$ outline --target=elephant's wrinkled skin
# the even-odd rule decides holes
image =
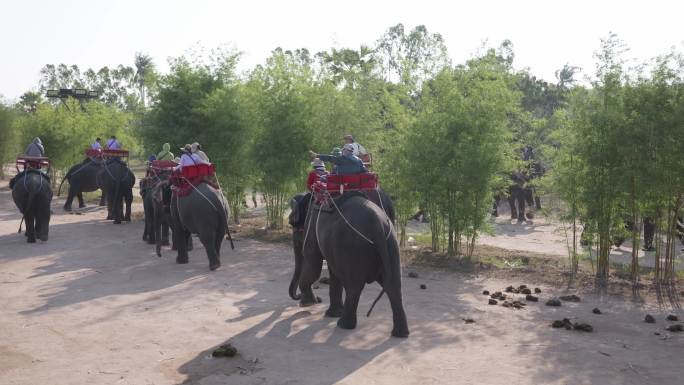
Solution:
[[[170,207],[172,219],[173,241],[177,249],[177,263],[188,263],[188,251],[191,244],[191,234],[198,234],[200,240],[204,246],[208,257],[210,270],[215,270],[220,267],[220,250],[222,242],[228,230],[229,209],[227,203],[218,190],[205,183],[200,183],[188,196],[180,197],[174,194],[171,198]]]
[[[300,199],[307,199],[300,196],[293,198],[293,212],[290,217],[291,223],[295,223],[301,209],[306,209],[308,213],[302,227],[294,226],[295,270],[290,288],[290,296],[295,299],[300,299],[300,306],[310,306],[317,302],[312,290],[312,285],[320,276],[323,258],[327,260],[330,276],[330,305],[326,312],[326,316],[339,317],[338,326],[347,329],[356,328],[357,318],[356,313],[361,292],[365,284],[376,281],[380,283],[389,298],[393,314],[393,325],[392,335],[396,337],[406,337],[410,334],[402,302],[399,249],[393,224],[390,219],[380,207],[359,194],[348,193],[341,198],[338,206],[342,216],[335,209],[331,212],[320,211],[316,205],[308,209],[294,203]],[[298,283],[302,295],[297,295],[294,286]],[[345,300],[341,301],[344,288]]]
[[[114,158],[106,161],[103,165],[103,167],[97,175],[97,183],[102,186],[107,202],[108,214],[107,219],[114,220],[114,224],[119,224],[123,221],[131,221],[131,206],[133,199],[132,189],[135,183],[135,176],[125,163],[118,159]],[[124,200],[126,206],[124,214]]]
[[[143,237],[148,243],[156,245],[156,254],[161,257],[161,247],[169,245],[169,231],[172,226],[172,219],[170,210],[171,192],[167,174],[160,174],[153,178],[141,181],[141,193],[143,200],[145,215],[145,233]],[[177,249],[174,243],[172,249]]]
[[[88,158],[81,163],[77,164],[70,168],[60,184],[58,191],[58,196],[60,195],[62,185],[66,179],[69,181],[69,186],[68,195],[63,208],[67,211],[71,211],[74,197],[78,198],[79,208],[85,207],[83,196],[83,192],[92,192],[102,188],[98,183],[97,176],[102,170],[102,161],[94,160]],[[99,206],[105,206],[105,194],[103,188]]]
[[[36,242],[36,237],[43,241],[48,241],[49,225],[51,214],[50,206],[53,195],[50,185],[50,180],[46,175],[37,170],[32,170],[21,173],[11,180],[10,185],[12,189],[12,196],[15,203],[23,215],[26,226],[26,230],[27,242],[32,243]]]

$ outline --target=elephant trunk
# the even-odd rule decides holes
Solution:
[[[289,296],[294,300],[301,300],[301,294],[297,294],[297,290],[302,270],[303,258],[302,248],[303,244],[303,239],[304,233],[299,229],[295,229],[293,232],[293,241],[295,260],[295,268],[289,287]]]

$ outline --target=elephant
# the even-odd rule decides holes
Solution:
[[[204,246],[209,260],[209,268],[213,271],[221,267],[220,256],[220,250],[222,242],[226,234],[230,237],[228,226],[229,210],[228,204],[220,191],[207,183],[200,183],[196,186],[188,186],[187,196],[179,190],[174,191],[170,201],[170,207],[172,223],[173,241],[177,249],[177,263],[182,264],[188,263],[188,251],[191,246],[191,234],[198,234],[201,242]]]
[[[103,187],[98,184],[97,175],[102,169],[103,164],[101,160],[87,158],[81,163],[77,164],[70,168],[60,184],[58,191],[58,197],[61,193],[61,187],[65,180],[69,180],[69,189],[67,198],[63,207],[65,211],[71,211],[74,197],[77,197],[79,204],[79,208],[85,207],[83,196],[83,192],[93,192]],[[105,206],[105,192],[103,188],[102,193],[99,206]]]
[[[104,162],[102,169],[97,175],[97,181],[98,185],[102,186],[107,201],[108,213],[107,220],[114,220],[114,224],[119,224],[123,221],[131,222],[131,206],[133,198],[132,188],[135,184],[135,176],[124,162],[117,158],[113,158]],[[126,205],[125,215],[124,213],[124,200]]]
[[[48,241],[49,225],[51,214],[51,204],[53,193],[50,184],[50,179],[46,174],[39,170],[28,170],[20,173],[10,181],[10,185],[14,202],[21,212],[26,223],[26,234],[28,243],[36,243],[36,237],[42,241]]]
[[[295,196],[291,201],[290,223],[293,227],[293,242],[295,257],[295,268],[289,290],[290,297],[300,301],[300,306],[310,306],[316,304],[317,300],[312,291],[312,285],[320,277],[323,259],[327,261],[330,277],[330,305],[325,314],[329,317],[339,317],[337,324],[342,329],[355,329],[357,322],[357,307],[363,287],[368,283],[379,282],[390,301],[393,314],[393,329],[391,335],[397,337],[408,337],[409,330],[402,302],[399,247],[391,218],[365,194],[351,191],[331,200],[331,210],[311,202],[311,194]],[[344,303],[342,299],[343,288],[345,293]],[[298,285],[301,293],[295,293]]]

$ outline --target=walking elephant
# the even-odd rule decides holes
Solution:
[[[46,174],[38,170],[29,170],[20,173],[10,181],[10,185],[14,202],[22,214],[26,224],[26,230],[27,242],[31,243],[35,243],[37,238],[43,241],[48,241],[49,225],[51,214],[51,210],[50,206],[53,195],[50,185],[50,179]]]
[[[198,234],[200,241],[204,245],[209,261],[209,268],[213,271],[221,266],[220,257],[221,244],[227,233],[230,237],[228,228],[229,208],[220,191],[207,183],[201,183],[196,186],[189,186],[185,192],[181,189],[174,191],[170,199],[170,209],[172,221],[173,241],[177,249],[177,263],[182,264],[188,263],[188,251],[192,243],[191,234]]]
[[[365,284],[378,281],[389,298],[393,314],[393,324],[392,337],[406,337],[410,334],[402,301],[399,249],[392,221],[382,208],[369,200],[367,196],[356,192],[348,192],[331,201],[332,207],[326,209],[310,201],[311,194],[295,196],[291,202],[290,224],[294,225],[293,242],[295,256],[295,270],[291,281],[289,293],[292,298],[300,301],[300,306],[311,306],[317,302],[312,290],[312,284],[320,277],[323,259],[327,261],[330,277],[330,305],[325,314],[330,317],[340,317],[337,323],[339,327],[346,329],[355,329],[357,322],[357,309],[360,296]],[[295,293],[298,285],[301,293]],[[342,298],[343,288],[345,293],[344,302]],[[303,218],[303,223],[296,223]]]
[[[69,186],[68,195],[63,208],[66,211],[71,211],[74,197],[78,198],[79,208],[85,207],[83,196],[83,192],[92,192],[102,188],[102,186],[98,184],[97,175],[103,168],[103,164],[102,160],[98,160],[87,158],[81,163],[77,164],[70,168],[60,184],[58,191],[58,196],[60,195],[62,186],[65,180],[69,180]],[[99,206],[105,206],[105,193],[103,188]]]
[[[131,222],[131,206],[133,199],[132,189],[135,183],[135,176],[124,162],[117,158],[113,158],[104,162],[101,170],[97,175],[97,181],[98,185],[102,186],[107,202],[108,213],[107,220],[114,220],[114,224],[119,224],[123,221]],[[124,214],[124,202],[126,206]]]

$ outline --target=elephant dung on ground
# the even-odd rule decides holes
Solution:
[[[309,306],[317,303],[311,287],[320,276],[323,259],[327,261],[330,277],[330,305],[326,312],[326,316],[339,317],[338,326],[347,329],[355,329],[357,322],[357,309],[360,296],[365,284],[378,281],[389,298],[393,315],[393,324],[392,337],[406,337],[410,334],[402,301],[401,284],[401,271],[399,249],[393,224],[383,209],[360,193],[348,192],[330,202],[331,206],[327,210],[316,204],[295,204],[302,199],[309,199],[310,195],[298,196],[293,199],[290,221],[294,228],[293,243],[295,250],[295,270],[290,288],[290,296],[294,299],[300,299],[300,306]],[[302,216],[301,210],[306,210],[304,223],[300,228],[295,221]],[[296,285],[298,284],[302,295],[296,295]],[[342,298],[343,289],[345,294],[344,302]]]
[[[50,184],[50,179],[46,174],[38,170],[29,170],[19,174],[9,182],[12,189],[12,196],[15,203],[23,215],[23,218],[26,224],[26,230],[27,242],[32,243],[36,242],[36,237],[43,241],[48,241],[49,226],[51,211],[50,205],[52,200],[53,194]]]

